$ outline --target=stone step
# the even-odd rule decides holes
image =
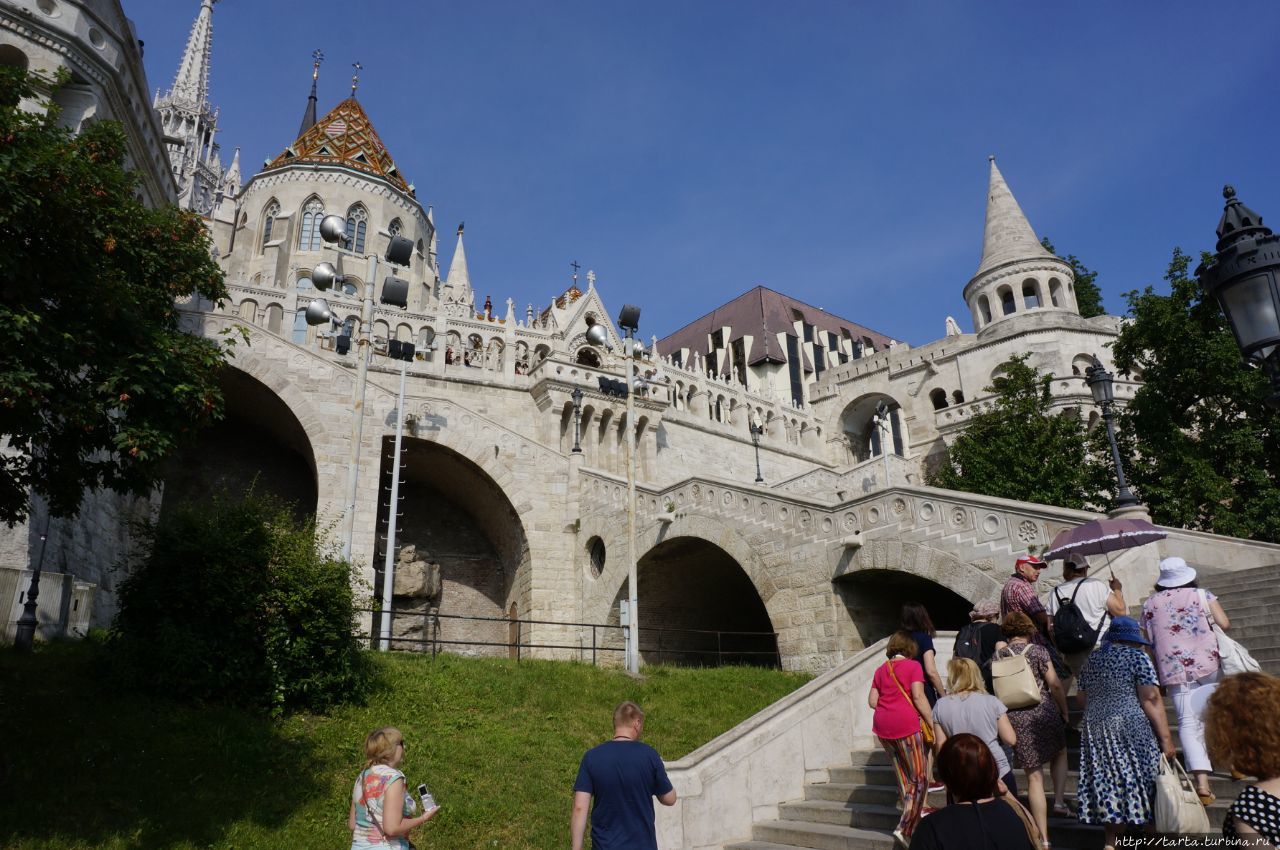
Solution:
[[[1264,591],[1276,587],[1280,578],[1280,571],[1275,568],[1262,568],[1263,572],[1247,571],[1207,577],[1201,584],[1206,589],[1216,594],[1238,593],[1242,591],[1260,590]]]
[[[893,806],[897,804],[899,794],[892,768],[883,768],[889,775],[886,782],[883,776],[876,779],[883,784],[871,783],[852,783],[834,782],[809,784],[805,788],[805,800],[822,800],[845,803],[861,803]],[[945,792],[938,792],[936,801],[930,800],[931,805],[941,805],[945,803]]]
[[[866,829],[822,823],[806,823],[794,821],[772,821],[753,824],[752,841],[770,845],[811,850],[892,850],[895,844],[890,831]],[[730,845],[731,849],[741,845]]]
[[[830,769],[830,782],[812,784],[806,788],[806,796],[811,788],[818,799],[849,800],[856,802],[875,802],[872,800],[854,800],[850,796],[840,797],[840,789],[850,789],[858,787],[876,788],[892,792],[891,804],[896,804],[897,792],[896,774],[891,766],[869,766],[865,767],[843,767]],[[1210,778],[1211,789],[1221,799],[1233,799],[1245,785],[1241,782],[1233,780],[1228,775],[1212,774]],[[1078,771],[1069,771],[1066,784],[1066,794],[1074,798],[1078,781]],[[1021,770],[1014,768],[1020,791],[1026,792],[1025,776]]]

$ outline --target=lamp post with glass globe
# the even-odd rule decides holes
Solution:
[[[635,468],[636,440],[634,416],[634,394],[645,384],[635,374],[635,360],[644,354],[643,345],[633,337],[638,328],[640,309],[633,305],[623,305],[617,324],[624,330],[623,358],[626,364],[625,389],[626,393],[627,469],[628,544],[627,551],[628,582],[627,609],[625,622],[627,670],[637,674],[639,666],[639,625],[637,591],[637,566],[635,552],[635,531],[636,519],[635,496]],[[585,336],[592,345],[608,347],[608,332],[602,324],[596,323],[589,328]]]
[[[1106,428],[1118,482],[1116,505],[1120,508],[1132,507],[1140,504],[1140,500],[1130,491],[1124,473],[1115,433],[1113,407],[1115,399],[1112,374],[1107,371],[1101,361],[1094,354],[1091,366],[1087,367],[1085,381],[1093,396],[1094,401],[1101,409]]]
[[[1227,319],[1246,363],[1263,368],[1271,383],[1272,392],[1266,401],[1271,408],[1280,408],[1280,237],[1263,225],[1262,217],[1238,200],[1234,187],[1225,186],[1223,192],[1226,203],[1217,231],[1216,255],[1212,264],[1202,264],[1195,272],[1209,294],[1215,297]]]
[[[349,241],[345,220],[336,215],[327,215],[321,221],[319,227],[321,236],[328,247],[337,253],[340,266],[343,257],[367,260],[367,270],[360,321],[362,338],[358,341],[357,377],[352,399],[352,428],[347,477],[343,549],[343,557],[349,561],[352,553],[367,376],[373,345],[372,323],[374,311],[373,291],[378,273],[379,258],[377,254],[361,255],[345,247]],[[414,244],[404,236],[382,233],[390,238],[384,258],[392,266],[409,266]],[[390,275],[383,284],[381,303],[407,308],[408,282]],[[317,265],[312,274],[313,286],[322,291],[342,282],[344,278],[339,268],[325,261]],[[334,321],[328,305],[323,299],[315,299],[306,307],[305,316],[308,324],[316,325]]]
[[[764,479],[762,475],[759,446],[760,448],[760,440],[764,430],[763,426],[753,412],[750,417],[749,422],[749,429],[755,452],[756,470],[755,484],[764,484]]]

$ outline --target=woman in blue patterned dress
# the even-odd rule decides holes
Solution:
[[[1081,731],[1080,775],[1077,793],[1079,807],[1078,818],[1084,823],[1104,826],[1106,850],[1114,850],[1116,837],[1122,824],[1144,824],[1152,819],[1155,781],[1161,753],[1172,759],[1175,753],[1153,664],[1141,647],[1149,644],[1133,617],[1114,617],[1100,649],[1092,654],[1078,677],[1078,699],[1085,705]]]

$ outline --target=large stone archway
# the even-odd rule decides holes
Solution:
[[[957,629],[968,621],[968,612],[976,601],[999,597],[1001,580],[991,572],[989,565],[977,565],[963,561],[951,553],[925,545],[899,540],[879,539],[869,541],[855,552],[843,555],[837,565],[833,586],[848,616],[847,624],[858,646],[867,646],[896,630],[902,604],[909,601],[924,603],[937,629],[942,630]]]
[[[451,449],[434,442],[409,437],[404,443],[399,490],[400,498],[396,551],[408,544],[416,546],[418,557],[439,565],[440,591],[438,598],[428,597],[428,587],[409,584],[407,575],[398,577],[392,633],[400,649],[437,649],[468,655],[508,655],[510,638],[508,624],[501,619],[521,612],[525,604],[518,599],[520,587],[529,585],[530,545],[521,517],[503,489],[475,463]],[[388,503],[383,501],[378,514],[375,574],[375,597],[382,593]],[[390,492],[392,437],[383,441],[381,478],[383,493]]]
[[[175,454],[169,465],[165,480],[162,514],[184,503],[201,502],[221,493],[235,498],[250,490],[274,497],[291,505],[300,519],[316,514],[318,491],[316,459],[308,433],[289,404],[260,380],[237,368],[224,367],[219,378],[226,405],[224,418],[201,431]]]
[[[767,635],[776,632],[785,643],[791,601],[788,594],[779,594],[761,555],[737,530],[713,516],[680,514],[673,523],[648,522],[637,528],[636,551],[639,577],[642,653],[645,662],[695,664],[740,663],[777,663],[776,646]],[[594,517],[583,524],[578,534],[583,593],[583,615],[586,622],[618,625],[618,600],[626,597],[626,525]],[[716,632],[756,632],[756,637],[738,636],[734,652],[716,654],[714,642]],[[596,576],[590,553],[597,540],[607,555],[603,567]],[[674,630],[664,634],[659,648],[657,632],[647,632],[649,626],[685,630],[685,644],[667,642],[680,640]],[[607,645],[620,645],[619,632],[608,631]],[[710,632],[710,637],[694,637],[688,629]],[[683,576],[689,583],[681,589],[679,582]],[[689,567],[697,574],[683,573]],[[716,600],[717,591],[726,598]]]

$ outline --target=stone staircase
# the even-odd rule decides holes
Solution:
[[[897,783],[887,755],[881,750],[861,750],[852,752],[849,766],[830,769],[828,781],[806,784],[803,799],[780,805],[778,819],[754,824],[750,841],[727,845],[725,850],[888,850],[895,845],[890,833],[899,819]],[[1206,578],[1202,584],[1219,596],[1222,605],[1232,623],[1231,635],[1246,646],[1267,672],[1280,675],[1280,628],[1271,612],[1280,604],[1280,568],[1266,567]],[[1074,819],[1050,818],[1050,837],[1055,850],[1095,850],[1102,846],[1102,829],[1083,825]],[[1217,773],[1210,780],[1218,801],[1207,809],[1212,827],[1219,829],[1230,803],[1243,785]],[[1069,754],[1068,801],[1073,800],[1078,776],[1078,739],[1074,733],[1068,733]],[[944,793],[930,794],[929,805],[945,806]],[[1176,714],[1168,704],[1168,719],[1176,740]],[[1025,781],[1019,770],[1017,778],[1025,791]]]

